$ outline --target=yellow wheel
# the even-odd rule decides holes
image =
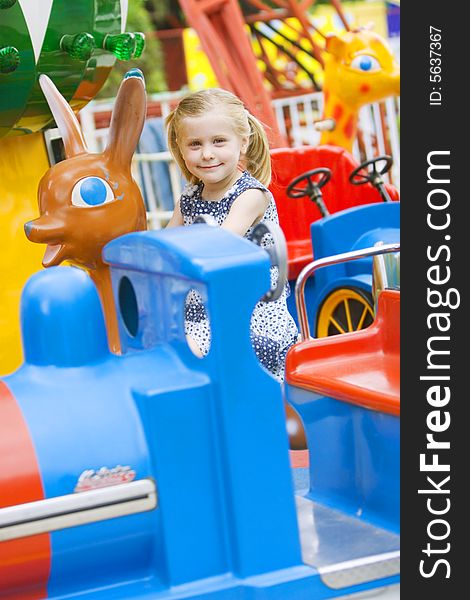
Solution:
[[[374,315],[373,310],[372,298],[371,294],[358,289],[348,288],[339,288],[331,293],[322,304],[320,308],[317,320],[317,337],[325,337],[363,329],[372,324]]]

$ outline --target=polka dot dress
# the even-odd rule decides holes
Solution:
[[[287,308],[286,300],[290,290],[287,283],[279,300],[271,302],[258,302],[251,317],[250,332],[252,345],[258,358],[264,367],[280,381],[284,381],[285,358],[288,350],[298,339],[298,329]],[[180,201],[180,208],[185,226],[191,225],[199,215],[211,215],[221,226],[227,216],[234,201],[240,194],[249,189],[260,189],[269,196],[270,201],[261,222],[279,224],[277,210],[271,192],[245,170],[242,175],[226,193],[220,201],[207,201],[202,199],[203,183],[187,186],[183,191]],[[193,338],[204,356],[210,350],[210,328],[201,295],[195,290],[191,290],[187,297],[185,311],[185,333]],[[271,267],[271,284],[275,285],[278,275],[277,267]],[[263,239],[262,245],[266,247],[273,244],[272,239]],[[252,228],[245,233],[246,238],[250,235]]]

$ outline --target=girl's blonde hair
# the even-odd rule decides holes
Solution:
[[[178,105],[168,116],[165,122],[167,127],[168,145],[170,151],[188,182],[193,184],[198,182],[197,178],[189,172],[186,166],[178,144],[178,134],[180,130],[181,122],[184,118],[199,116],[206,112],[215,108],[222,108],[231,120],[235,133],[241,137],[247,136],[249,140],[248,147],[242,159],[242,167],[267,187],[271,179],[271,161],[267,136],[262,123],[246,110],[241,100],[230,92],[217,88],[213,88],[192,93],[181,100]]]

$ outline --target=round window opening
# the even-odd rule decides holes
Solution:
[[[128,277],[124,276],[120,281],[118,294],[119,306],[120,312],[125,326],[129,334],[133,337],[137,336],[138,328],[138,309],[137,300],[134,288]]]

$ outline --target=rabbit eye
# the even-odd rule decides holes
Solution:
[[[76,183],[72,191],[72,204],[81,207],[87,207],[100,206],[115,200],[115,198],[111,188],[106,181],[98,177],[85,177]]]

